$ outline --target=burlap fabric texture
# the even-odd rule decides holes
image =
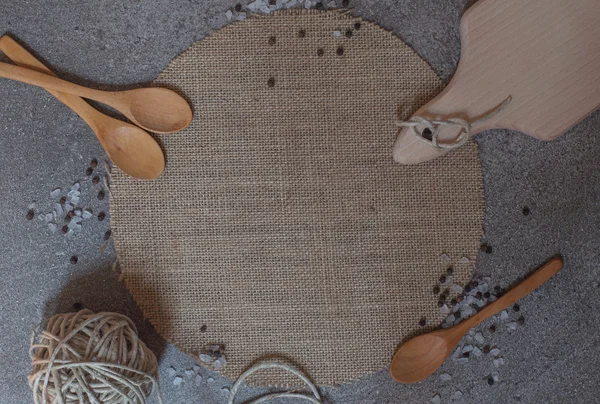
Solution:
[[[392,162],[391,147],[397,133],[396,118],[406,118],[440,91],[443,85],[428,65],[396,36],[374,24],[343,13],[294,10],[233,23],[198,42],[170,63],[154,83],[177,89],[191,101],[196,114],[192,124],[180,133],[161,136],[167,156],[167,171],[156,181],[138,181],[118,172],[113,175],[111,209],[114,239],[127,287],[160,334],[192,355],[212,343],[225,344],[228,361],[224,373],[234,378],[257,359],[282,358],[300,367],[320,384],[345,383],[387,366],[399,342],[424,329],[417,324],[424,317],[432,328],[442,320],[432,288],[449,265],[454,265],[454,281],[461,284],[470,277],[482,230],[483,204],[482,179],[477,147],[473,143],[432,162],[406,167]],[[296,381],[274,372],[254,381],[260,384],[284,384]],[[451,256],[451,264],[439,259],[442,252]],[[458,263],[464,255],[470,263]]]

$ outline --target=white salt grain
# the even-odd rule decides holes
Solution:
[[[453,284],[450,289],[451,289],[452,292],[459,294],[463,292],[463,288],[459,285]]]
[[[49,213],[45,215],[45,219],[46,223],[47,223],[51,222],[54,218],[52,213]]]
[[[479,284],[479,286],[477,288],[479,292],[485,293],[489,291],[489,287],[488,284],[482,283],[483,284]]]
[[[48,223],[48,227],[49,229],[52,233],[56,232],[57,228],[57,226],[53,223]]]
[[[466,300],[466,304],[469,305],[474,303],[475,299],[473,296],[467,296]]]
[[[453,399],[451,400],[459,400],[463,397],[463,393],[461,391],[457,391],[455,392],[454,392],[451,398]]]
[[[74,209],[72,205],[71,204],[67,202],[64,206],[64,210],[67,212],[72,211]]]
[[[212,363],[214,360],[215,359],[211,356],[207,354],[201,354],[200,353],[199,358],[203,363]]]
[[[510,317],[509,316],[506,310],[503,310],[500,315],[500,319],[502,320],[506,320]]]
[[[178,376],[173,379],[173,384],[176,386],[178,386],[182,384],[183,380],[183,378],[179,376]]]
[[[449,323],[453,323],[456,319],[455,315],[452,314],[448,316],[445,321]]]
[[[80,216],[82,215],[82,211],[79,209],[75,209],[74,212],[76,216]]]
[[[485,341],[483,334],[481,332],[477,332],[474,337],[477,342],[481,344],[483,344]]]
[[[442,373],[439,377],[440,382],[444,382],[449,381],[453,378],[448,374],[446,373]]]
[[[271,11],[267,5],[263,5],[260,9],[261,12],[265,14],[269,14]]]
[[[35,209],[36,205],[35,201],[31,202],[28,206],[28,209],[31,210],[31,209]]]
[[[455,359],[455,362],[459,364],[464,364],[468,363],[468,358],[462,357],[463,358],[459,358]]]
[[[493,360],[493,365],[497,368],[504,364],[504,359],[502,358],[497,358]]]
[[[436,394],[435,396],[431,398],[430,402],[433,404],[441,404],[441,398],[439,394]]]
[[[463,353],[470,352],[473,350],[473,346],[471,345],[467,345],[463,347],[462,350]]]
[[[492,283],[491,282],[491,277],[484,277],[482,278],[483,282],[484,282],[488,284]]]
[[[78,182],[76,183],[71,187],[71,191],[78,191],[80,189],[80,185]]]
[[[43,214],[39,214],[38,217],[39,220],[41,221],[45,221],[45,215]]]
[[[451,260],[451,258],[445,253],[444,253],[440,255],[440,259],[445,262],[447,262]]]
[[[69,229],[65,236],[70,239],[71,238],[74,236],[74,231],[71,229]]]
[[[517,328],[517,323],[515,322],[511,322],[506,324],[508,329],[511,330],[516,330]]]
[[[221,351],[221,345],[218,345],[214,344],[212,345],[208,345],[204,348],[208,351]]]
[[[500,354],[500,350],[497,348],[495,348],[491,350],[490,353],[491,356],[496,357]]]
[[[327,6],[329,8],[336,8],[337,6],[336,2],[334,1],[332,1],[328,3]]]
[[[195,384],[196,386],[200,386],[202,381],[202,376],[198,375],[195,378]]]
[[[460,258],[459,263],[464,264],[466,264],[470,262],[468,258],[464,256]]]
[[[482,351],[477,347],[474,347],[472,351],[472,354],[478,357],[482,355]]]
[[[475,304],[479,307],[481,308],[485,306],[486,304],[486,303],[483,299],[479,299],[475,301]]]
[[[230,394],[230,389],[227,387],[222,387],[221,389],[221,393],[225,396],[229,396]]]
[[[87,210],[85,210],[84,212],[83,210],[82,216],[84,219],[88,219],[92,217],[93,216],[91,212]]]
[[[195,372],[199,372],[201,369],[202,368],[198,365],[194,365],[193,368],[193,369]]]
[[[187,369],[189,370],[185,370],[185,372],[184,372],[187,377],[189,377],[193,376],[195,372],[191,369]]]
[[[341,37],[342,35],[343,34],[339,31],[333,31],[333,37]]]
[[[233,12],[232,14],[231,10],[228,10],[225,14],[225,15],[227,19],[227,20],[231,20],[233,16]]]
[[[491,302],[489,303],[496,301],[497,299],[497,297],[493,295],[492,295],[488,298],[488,302]]]
[[[79,203],[80,199],[78,196],[75,196],[71,198],[70,201],[72,204],[77,205]]]
[[[62,189],[58,188],[56,189],[52,191],[51,190],[50,196],[53,198],[58,198],[56,197],[60,196],[61,190]]]
[[[214,378],[211,377],[210,376],[207,380],[208,383],[212,383],[214,382]]]
[[[447,276],[444,283],[442,284],[445,285],[451,285],[453,282],[453,277],[451,276]]]
[[[236,15],[236,20],[241,21],[247,18],[247,13],[243,12],[241,12]]]
[[[62,205],[59,203],[55,203],[54,207],[56,215],[59,216],[60,216],[64,213],[63,210]]]
[[[297,5],[297,0],[291,0],[284,6],[289,9],[290,8],[291,8]]]
[[[450,312],[450,311],[449,307],[445,304],[440,308],[440,312],[443,314],[449,314]]]
[[[175,376],[176,372],[175,368],[171,367],[170,366],[167,370],[167,374],[171,377]]]
[[[490,373],[492,374],[491,375],[493,379],[495,382],[499,382],[500,381],[499,377],[499,373],[495,371]]]

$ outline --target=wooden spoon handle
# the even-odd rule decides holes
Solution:
[[[490,317],[505,309],[533,291],[553,276],[562,268],[563,262],[559,256],[550,260],[526,279],[510,290],[496,301],[487,306],[475,315],[459,324],[456,328],[462,331],[470,329]]]
[[[7,35],[5,35],[0,38],[0,51],[2,52],[16,64],[29,69],[38,71],[51,76],[57,77],[54,73],[16,41]],[[81,98],[75,95],[61,92],[54,90],[47,89],[47,91],[58,99],[78,114],[81,118],[85,120],[92,129],[98,135],[95,127],[99,112]]]
[[[108,93],[104,91],[87,88],[38,71],[5,63],[0,63],[0,76],[9,79],[41,87],[49,90],[53,90],[75,95],[85,98],[95,100],[111,106],[111,98],[112,93]]]

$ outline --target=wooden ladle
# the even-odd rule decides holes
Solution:
[[[422,381],[431,375],[439,368],[452,352],[463,336],[473,327],[511,305],[537,288],[558,272],[562,267],[563,262],[560,256],[552,259],[522,282],[494,302],[488,305],[474,316],[451,328],[438,330],[415,337],[401,346],[392,360],[390,372],[394,380],[407,384]]]
[[[133,125],[113,118],[103,114],[95,109],[78,96],[51,90],[47,90],[83,118],[94,132],[112,161],[123,171],[133,177],[143,179],[155,179],[164,171],[165,165],[164,155],[159,145],[147,132]],[[14,40],[5,34],[0,39],[0,50],[12,60],[19,65],[42,72],[46,75],[54,75],[54,73]]]
[[[191,108],[185,99],[175,92],[167,88],[155,87],[142,88],[124,91],[111,92],[87,88],[34,70],[5,63],[0,63],[0,77],[18,81],[52,90],[70,94],[97,101],[112,107],[120,112],[137,125],[147,130],[158,133],[169,133],[181,130],[189,125],[193,116]]]

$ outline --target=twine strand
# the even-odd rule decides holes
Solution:
[[[258,404],[278,398],[295,398],[307,401],[313,404],[324,404],[316,387],[307,377],[294,367],[280,363],[270,362],[257,364],[246,371],[238,378],[231,389],[228,404],[234,404],[235,397],[239,388],[249,376],[256,372],[264,369],[279,368],[293,374],[302,380],[310,389],[313,396],[294,391],[275,393],[269,394],[250,402],[249,404]]]
[[[397,125],[401,127],[405,127],[409,128],[409,133],[411,133],[419,140],[431,145],[436,148],[442,150],[451,150],[463,146],[471,137],[471,133],[472,127],[476,126],[492,118],[503,110],[512,100],[512,96],[508,96],[503,102],[480,118],[472,122],[459,118],[451,118],[444,120],[432,119],[428,119],[421,116],[414,116],[406,121],[401,120],[397,121]],[[439,133],[442,126],[456,127],[460,128],[460,134],[453,142],[443,143],[438,142]],[[417,127],[423,126],[431,131],[431,139],[424,137],[423,134],[418,132]]]

